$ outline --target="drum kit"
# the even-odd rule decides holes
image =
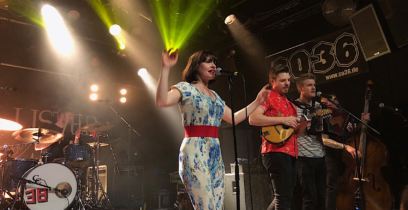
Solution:
[[[62,133],[43,128],[27,128],[23,129],[21,125],[15,122],[5,119],[0,118],[0,145],[2,145],[2,149],[0,149],[0,209],[15,210],[44,210],[48,209],[53,210],[76,209],[82,210],[95,208],[112,209],[109,199],[100,182],[98,173],[99,161],[99,151],[101,147],[110,145],[100,140],[107,136],[106,132],[112,128],[112,124],[103,124],[97,123],[88,125],[80,128],[80,139],[83,144],[69,144],[64,149],[64,157],[54,159],[51,163],[47,158],[47,153],[42,153],[42,158],[39,160],[25,159],[20,159],[13,157],[13,147],[17,145],[28,144],[35,144],[35,150],[44,150],[49,146],[59,141],[64,137]]]

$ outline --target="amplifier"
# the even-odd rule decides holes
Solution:
[[[87,181],[86,179],[87,185],[87,190],[88,192],[92,192],[94,190],[99,189],[97,193],[98,193],[98,198],[101,198],[102,194],[101,190],[98,187],[97,189],[95,177],[96,174],[93,167],[88,167],[87,172]],[[107,165],[101,165],[98,167],[98,171],[99,181],[102,186],[103,191],[106,193],[107,193],[108,178],[108,174],[107,169],[108,171]]]

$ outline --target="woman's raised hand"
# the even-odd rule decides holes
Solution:
[[[167,68],[169,69],[174,66],[177,62],[178,58],[178,50],[173,51],[172,49],[167,50],[169,51],[164,51],[162,54],[162,64],[163,68]]]
[[[263,103],[265,101],[266,101],[269,95],[270,91],[268,88],[269,85],[265,85],[259,92],[256,98],[256,100],[258,104],[259,105]]]

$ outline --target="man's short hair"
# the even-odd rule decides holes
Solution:
[[[314,75],[310,73],[305,73],[307,74],[303,74],[299,76],[296,80],[296,85],[298,89],[299,90],[300,90],[299,88],[303,85],[304,81],[309,79],[316,80],[315,76]]]
[[[285,66],[281,64],[276,64],[278,65],[271,65],[271,68],[269,70],[269,77],[272,79],[276,79],[277,75],[281,73],[289,73],[288,69],[286,68],[285,67]]]

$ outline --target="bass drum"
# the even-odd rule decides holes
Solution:
[[[15,192],[17,189],[18,183],[20,182],[20,178],[30,169],[37,165],[37,160],[16,159],[14,160],[8,160],[4,162],[0,163],[0,177],[1,189],[6,190],[11,192]]]
[[[77,182],[74,173],[67,167],[58,163],[48,163],[43,165],[40,165],[26,172],[23,176],[24,179],[28,180],[24,189],[24,200],[27,207],[31,210],[43,210],[47,209],[58,210],[63,210],[68,208],[73,202],[77,193]],[[29,183],[31,182],[35,182],[39,184]]]

